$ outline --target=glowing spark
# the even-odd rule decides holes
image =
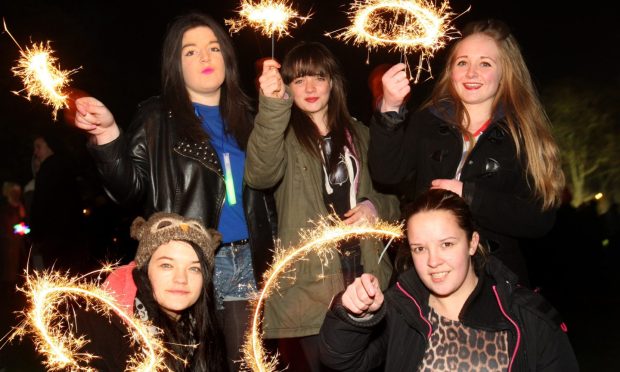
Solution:
[[[140,343],[139,352],[132,356],[127,364],[129,371],[160,371],[167,370],[163,356],[167,351],[160,340],[148,330],[154,327],[126,313],[110,293],[99,287],[97,283],[84,280],[86,276],[111,270],[112,266],[108,265],[102,269],[77,278],[71,278],[58,272],[40,273],[36,272],[32,275],[27,274],[24,287],[18,289],[27,295],[29,308],[22,313],[24,319],[10,336],[9,341],[29,334],[33,336],[37,351],[46,356],[45,365],[49,370],[94,371],[92,367],[84,366],[96,355],[80,352],[81,348],[89,342],[84,336],[77,337],[71,330],[70,318],[68,314],[59,310],[60,305],[80,299],[86,302],[85,310],[92,310],[109,317],[113,313],[121,318],[130,330],[132,342]]]
[[[455,14],[450,11],[449,3],[445,0],[438,8],[428,0],[370,0],[364,1],[356,0],[351,6],[351,10],[348,14],[352,24],[346,28],[327,33],[326,36],[332,36],[345,42],[350,41],[355,45],[366,44],[369,52],[378,48],[387,48],[391,51],[397,51],[404,55],[414,52],[419,52],[420,56],[416,71],[415,84],[419,81],[421,70],[426,69],[432,77],[429,61],[436,51],[440,49],[459,32],[450,25],[451,17]]]
[[[52,117],[56,120],[58,110],[62,108],[68,108],[67,100],[68,96],[62,90],[67,86],[70,81],[69,76],[77,70],[65,71],[60,69],[57,65],[57,58],[53,56],[54,51],[49,46],[49,41],[44,45],[42,42],[38,44],[33,43],[31,47],[23,49],[7,29],[6,22],[4,22],[4,29],[20,49],[20,57],[17,62],[17,66],[12,68],[13,74],[21,79],[25,89],[13,93],[22,96],[21,92],[25,92],[24,98],[30,100],[32,96],[38,96],[46,104],[53,107]]]
[[[285,35],[289,35],[288,28],[297,26],[297,22],[303,23],[311,17],[309,16],[301,16],[294,10],[288,4],[286,0],[264,0],[257,3],[250,0],[242,0],[241,8],[238,12],[240,17],[236,20],[225,20],[225,24],[230,26],[230,32],[235,33],[246,27],[251,27],[260,31],[264,35],[273,37],[277,32],[278,38]]]
[[[346,225],[333,214],[316,222],[316,228],[311,230],[305,230],[301,232],[301,242],[297,247],[290,249],[277,248],[274,256],[273,263],[263,276],[264,285],[262,290],[254,301],[254,309],[251,328],[246,336],[246,341],[243,349],[245,366],[251,370],[263,372],[274,371],[277,364],[277,355],[269,357],[262,346],[262,332],[260,331],[262,306],[265,300],[278,286],[277,282],[279,275],[297,261],[303,259],[311,252],[315,252],[324,259],[335,253],[335,246],[341,241],[357,237],[372,236],[379,238],[402,238],[402,225],[393,225],[380,221],[363,226]]]

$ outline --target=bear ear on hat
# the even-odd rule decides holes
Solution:
[[[145,227],[146,221],[143,217],[137,217],[132,223],[130,230],[130,236],[134,239],[139,240],[137,241],[141,240],[144,234]]]

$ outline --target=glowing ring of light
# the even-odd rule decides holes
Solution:
[[[78,362],[71,355],[76,344],[73,336],[67,336],[66,340],[60,340],[54,336],[49,323],[60,315],[54,313],[56,304],[60,303],[63,295],[72,295],[89,301],[89,297],[107,305],[99,308],[104,314],[108,314],[112,311],[122,319],[126,325],[135,331],[130,334],[137,340],[141,340],[141,351],[136,353],[127,362],[137,364],[130,370],[143,371],[156,371],[164,369],[162,354],[164,350],[161,344],[151,336],[146,328],[139,320],[129,315],[120,307],[110,293],[92,284],[80,284],[54,273],[50,275],[39,276],[33,281],[28,275],[27,280],[28,290],[22,290],[30,296],[33,307],[26,313],[27,321],[32,329],[33,336],[38,339],[37,348],[47,356],[47,364],[51,369],[66,368],[70,366],[92,370],[86,367],[80,367]],[[13,335],[27,332],[24,326]],[[146,353],[146,357],[138,358],[133,357]],[[59,281],[62,285],[57,285]]]
[[[442,19],[438,17],[430,10],[414,2],[410,2],[394,1],[370,5],[360,8],[354,23],[356,28],[364,32],[358,36],[364,39],[383,44],[394,44],[399,46],[416,47],[420,45],[431,46],[437,43],[438,37],[432,37],[429,35],[439,35],[442,24]],[[422,26],[424,32],[421,32],[419,37],[403,37],[396,39],[387,39],[376,35],[368,30],[368,24],[373,13],[382,10],[403,10],[415,17]]]
[[[393,239],[402,237],[402,232],[399,227],[389,226],[392,228],[374,227],[377,225],[368,227],[358,227],[348,226],[339,228],[335,227],[318,238],[302,243],[300,247],[294,249],[284,256],[281,260],[277,260],[274,264],[265,274],[264,286],[255,304],[251,330],[244,348],[244,358],[246,365],[256,371],[265,372],[274,371],[277,364],[277,356],[272,356],[271,360],[267,360],[267,356],[261,344],[261,333],[258,329],[261,323],[260,319],[260,315],[263,303],[265,299],[269,295],[271,288],[278,278],[279,274],[290,265],[302,258],[312,251],[323,246],[335,244],[352,236],[364,236],[368,235],[376,237],[380,237]],[[327,230],[327,226],[321,226]]]

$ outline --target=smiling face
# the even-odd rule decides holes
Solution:
[[[174,319],[178,319],[181,312],[195,304],[201,294],[203,282],[203,275],[200,262],[194,248],[187,242],[174,240],[160,246],[153,254],[148,264],[148,275],[153,291],[153,296],[163,311]]]
[[[440,298],[461,297],[468,297],[475,287],[477,279],[471,258],[476,251],[478,244],[478,234],[474,232],[471,241],[467,237],[467,233],[459,225],[456,218],[452,212],[445,210],[421,211],[410,217],[407,223],[407,235],[415,268],[421,280],[433,295]]]
[[[223,55],[221,51],[219,43],[214,33],[209,27],[203,26],[188,29],[183,35],[181,53],[181,62],[184,82],[192,102],[215,106],[219,105],[220,91],[225,78],[225,67]]]
[[[491,37],[479,33],[470,35],[459,42],[454,54],[454,59],[451,65],[451,78],[452,84],[459,97],[468,109],[474,106],[482,106],[490,112],[495,97],[498,91],[502,75],[499,50],[495,41]]]

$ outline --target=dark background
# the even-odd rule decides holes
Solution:
[[[9,30],[24,48],[32,42],[50,41],[62,70],[79,69],[72,77],[71,87],[81,89],[102,100],[115,115],[119,125],[126,126],[138,102],[159,92],[159,67],[161,43],[167,22],[176,14],[191,8],[205,10],[218,19],[233,18],[238,1],[166,1],[161,3],[148,1],[69,1],[19,0],[1,2],[0,13],[7,23]],[[506,21],[514,30],[539,89],[556,79],[567,77],[578,77],[607,83],[620,81],[620,73],[617,67],[617,50],[620,40],[617,13],[595,3],[572,6],[563,1],[499,0],[475,0],[471,2],[450,1],[454,13],[463,13],[471,4],[471,9],[453,21],[458,29],[467,21],[485,17],[495,17]],[[61,111],[57,124],[52,121],[50,108],[41,104],[37,97],[30,102],[10,92],[22,89],[21,82],[10,71],[19,56],[17,47],[6,34],[0,38],[0,181],[15,180],[23,184],[31,178],[30,170],[31,134],[40,126],[64,127]],[[381,63],[397,63],[400,57],[397,53],[377,51],[370,54],[369,64],[365,64],[368,54],[365,47],[355,46],[322,36],[326,32],[348,26],[346,1],[319,0],[294,2],[300,13],[314,12],[311,20],[291,31],[291,36],[276,41],[275,58],[281,57],[291,45],[301,40],[317,40],[325,42],[342,61],[349,84],[350,109],[359,119],[366,120],[370,98],[366,81],[371,69]],[[248,28],[233,36],[238,52],[242,74],[248,92],[254,94],[253,80],[255,76],[254,61],[271,54],[271,40]],[[413,100],[425,98],[433,80],[414,86]],[[441,71],[443,49],[431,62],[436,75]],[[409,60],[416,64],[417,56],[411,55]]]
[[[103,101],[113,112],[119,125],[126,128],[139,102],[159,92],[160,48],[166,26],[173,16],[190,9],[201,9],[221,20],[234,17],[238,1],[119,1],[83,0],[79,1],[5,0],[0,3],[0,13],[12,34],[23,47],[49,40],[62,70],[79,69],[72,77],[71,87],[85,91]],[[455,13],[460,14],[472,7],[453,22],[458,30],[468,21],[488,17],[503,19],[511,26],[520,44],[537,86],[541,90],[558,79],[582,79],[601,86],[619,85],[618,50],[620,35],[617,13],[597,2],[569,5],[566,1],[524,0],[476,0],[469,2],[452,0],[450,4]],[[89,233],[96,242],[93,246],[109,255],[126,259],[132,243],[125,240],[132,212],[121,209],[106,201],[84,146],[85,136],[64,122],[62,110],[56,122],[52,121],[51,109],[34,97],[31,102],[10,92],[22,89],[21,81],[10,72],[19,57],[19,49],[7,35],[0,35],[0,182],[15,181],[23,185],[32,178],[30,166],[33,135],[41,129],[52,129],[62,137],[76,165],[81,170],[96,212],[90,218]],[[581,259],[579,255],[589,248],[575,242],[570,266],[555,265],[545,268],[546,262],[536,262],[543,283],[554,283],[543,291],[561,312],[569,326],[569,335],[584,371],[615,370],[616,354],[620,349],[615,311],[620,303],[616,293],[620,281],[614,269],[615,261],[589,255]],[[378,64],[399,62],[400,54],[375,51],[369,54],[364,46],[358,47],[325,37],[324,33],[348,26],[348,2],[327,0],[307,1],[298,0],[294,6],[302,13],[314,12],[311,20],[291,31],[291,36],[276,40],[275,55],[279,60],[292,45],[301,40],[318,40],[328,45],[341,61],[348,81],[350,108],[355,116],[365,121],[369,114],[371,98],[367,86],[368,73]],[[233,35],[246,91],[255,97],[255,60],[271,55],[271,40],[249,28]],[[9,371],[40,371],[29,340],[2,350],[10,358]],[[412,104],[426,98],[433,83],[432,79],[413,87]],[[561,246],[573,238],[572,232],[558,231],[543,243]],[[437,53],[431,64],[435,77],[442,70],[443,50]],[[14,325],[13,308],[0,305],[2,317]],[[410,63],[416,63],[418,55],[410,55]],[[588,226],[577,226],[576,230],[588,231]],[[539,241],[533,248],[544,248]]]

